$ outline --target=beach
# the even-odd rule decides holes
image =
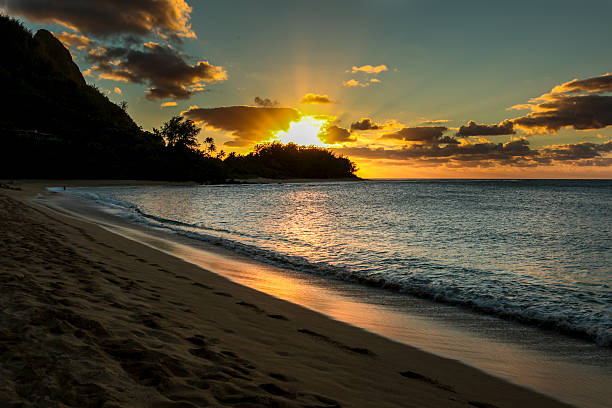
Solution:
[[[507,382],[456,361],[446,359],[333,320],[315,312],[237,284],[190,263],[111,232],[95,224],[38,204],[32,200],[36,195],[54,194],[44,191],[45,183],[31,183],[0,190],[0,237],[2,293],[1,331],[0,400],[3,406],[195,407],[200,406],[346,407],[557,407],[568,406],[551,398]]]

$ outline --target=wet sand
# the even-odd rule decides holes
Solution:
[[[0,406],[10,406],[195,407],[199,406],[274,407],[559,407],[567,405],[491,376],[453,360],[445,359],[389,340],[243,286],[164,253],[112,233],[92,223],[72,218],[34,203],[31,197],[45,193],[41,184],[22,185],[23,191],[0,189],[0,279],[2,283],[0,321]]]

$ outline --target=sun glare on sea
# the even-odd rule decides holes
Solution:
[[[292,142],[299,145],[325,147],[327,145],[319,139],[318,135],[327,121],[323,119],[318,119],[311,116],[303,116],[299,122],[291,122],[288,131],[280,131],[275,134],[275,138],[279,140],[284,144]]]

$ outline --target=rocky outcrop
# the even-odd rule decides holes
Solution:
[[[53,34],[47,30],[41,28],[34,36],[36,51],[47,60],[53,69],[61,74],[66,78],[80,85],[84,85],[86,84],[85,80],[76,64],[73,62],[71,54]]]

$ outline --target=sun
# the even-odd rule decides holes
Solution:
[[[327,120],[323,119],[318,119],[311,116],[303,116],[299,122],[291,122],[288,131],[279,131],[275,134],[275,138],[286,144],[291,142],[300,145],[324,147],[327,145],[321,141],[318,136]]]

